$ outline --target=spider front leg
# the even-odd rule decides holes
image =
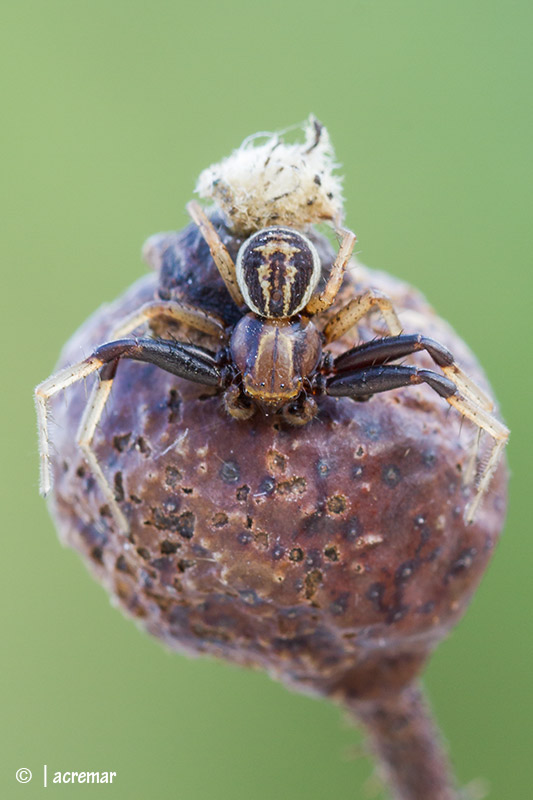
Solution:
[[[445,399],[463,415],[489,434],[493,439],[493,444],[482,473],[476,485],[476,492],[465,513],[465,522],[472,523],[481,500],[489,486],[509,436],[508,429],[484,408],[471,399],[462,395],[455,382],[447,377],[432,371],[413,366],[386,364],[389,360],[400,357],[398,339],[409,337],[396,337],[396,341],[388,339],[370,343],[340,356],[334,363],[334,369],[339,363],[341,369],[349,370],[328,378],[326,382],[326,393],[333,396],[346,396],[356,400],[367,400],[374,394],[406,386],[425,383]],[[404,346],[403,355],[420,348],[408,349]],[[440,346],[440,357],[444,358],[445,349]]]
[[[159,320],[167,320],[188,325],[209,335],[221,338],[226,335],[224,321],[214,314],[177,299],[173,301],[153,301],[145,304],[127,317],[112,330],[110,339],[115,340],[123,337],[142,325]],[[115,499],[112,488],[104,476],[95,454],[92,449],[92,442],[96,428],[100,420],[110,393],[118,362],[118,360],[101,370],[100,379],[93,388],[78,429],[77,441],[94,475],[121,530],[127,529],[127,523]],[[52,477],[49,465],[49,440],[47,424],[47,397],[42,394],[48,385],[55,385],[60,374],[58,373],[36,388],[36,394],[41,462],[41,494],[46,496],[51,489]],[[94,371],[85,372],[82,366],[78,380]],[[66,388],[68,382],[57,389]],[[194,347],[188,344],[189,349]]]
[[[35,389],[35,396],[38,421],[41,471],[41,494],[47,495],[52,486],[52,476],[50,468],[50,445],[47,416],[49,399],[59,392],[96,371],[102,370],[102,381],[88,404],[80,426],[79,444],[108,502],[114,517],[121,531],[127,532],[129,526],[115,499],[112,491],[91,448],[91,444],[95,429],[110,391],[119,360],[125,358],[153,364],[177,376],[205,385],[221,387],[223,383],[222,373],[216,362],[216,354],[198,346],[163,340],[141,339],[124,339],[107,343],[97,348],[92,355],[75,365],[62,369]]]

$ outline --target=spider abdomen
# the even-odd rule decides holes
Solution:
[[[261,316],[267,318],[288,318],[296,314],[308,303],[321,275],[322,268],[319,256],[312,242],[300,232],[284,227],[269,227],[252,234],[241,247],[235,264],[237,281],[248,307]]]
[[[322,349],[321,337],[315,325],[306,318],[294,318],[290,321],[286,320],[262,319],[253,314],[248,314],[239,321],[233,333],[230,346],[233,360],[241,375],[244,391],[257,402],[272,407],[278,408],[296,397],[302,389],[303,379],[314,372],[320,360]]]

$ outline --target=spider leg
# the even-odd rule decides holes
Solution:
[[[127,530],[128,525],[115,499],[114,493],[103,472],[92,449],[92,442],[96,428],[100,420],[110,393],[119,358],[100,370],[100,381],[94,385],[78,430],[77,441],[96,479],[121,530]],[[111,332],[111,339],[115,340],[123,337],[142,325],[155,320],[165,319],[186,324],[209,335],[220,337],[225,336],[225,323],[217,315],[178,300],[171,301],[155,301],[147,303],[120,322]],[[51,474],[49,468],[49,444],[47,426],[46,408],[41,410],[41,402],[37,393],[41,460],[41,493],[46,495],[51,487]],[[189,350],[194,346],[189,345]]]
[[[187,210],[193,221],[198,227],[209,248],[214,261],[227,288],[232,298],[238,307],[242,306],[245,302],[236,279],[236,272],[234,263],[227,249],[221,240],[211,222],[199,204],[194,201],[190,201],[187,206]]]
[[[336,373],[343,371],[363,368],[369,366],[386,364],[396,359],[405,357],[416,352],[425,351],[440,368],[447,377],[454,382],[459,392],[490,412],[493,407],[493,402],[464,372],[455,362],[452,353],[437,341],[420,334],[404,334],[397,336],[374,340],[355,347],[345,352],[336,358],[334,362],[334,369]]]
[[[335,299],[341,286],[346,267],[351,257],[356,240],[356,235],[352,232],[348,230],[343,230],[341,244],[333,265],[324,290],[318,295],[313,296],[305,308],[306,312],[312,315],[325,310],[331,306]]]
[[[120,532],[127,533],[129,529],[129,524],[119,506],[112,488],[104,474],[95,453],[92,448],[92,442],[96,428],[99,422],[111,390],[119,360],[118,358],[100,369],[100,380],[94,387],[79,425],[76,440],[106,500],[112,514],[118,526]]]
[[[113,510],[115,506],[113,494],[90,447],[95,428],[110,392],[118,360],[125,358],[153,364],[177,376],[206,385],[221,386],[223,381],[221,372],[216,363],[215,353],[195,345],[149,339],[124,339],[104,344],[97,348],[92,355],[77,364],[64,368],[36,387],[35,396],[38,424],[41,474],[40,487],[41,494],[47,495],[52,486],[52,476],[50,466],[50,441],[48,429],[48,400],[62,390],[104,367],[101,385],[92,396],[81,423],[79,431],[80,445],[86,457],[89,451],[88,461],[104,492]],[[121,514],[120,523],[124,521]]]
[[[335,313],[326,326],[324,332],[327,344],[341,337],[361,320],[367,314],[376,307],[380,310],[391,335],[396,336],[402,333],[402,327],[391,300],[384,294],[373,288],[366,290],[361,296],[356,297]]]
[[[481,500],[490,485],[491,480],[509,438],[509,429],[501,422],[484,408],[478,406],[469,399],[458,394],[447,398],[447,401],[463,415],[479,426],[482,430],[487,432],[493,439],[493,443],[481,473],[476,483],[476,493],[466,510],[465,519],[469,524],[473,521]]]
[[[153,320],[167,319],[176,322],[180,322],[209,335],[221,338],[225,336],[226,328],[224,321],[216,314],[204,310],[196,306],[188,304],[180,300],[154,301],[145,304],[128,316],[111,331],[111,339],[121,338],[129,334],[138,327]]]
[[[484,408],[471,399],[460,394],[455,383],[447,377],[431,371],[412,366],[384,364],[380,366],[370,366],[331,376],[326,382],[326,393],[335,396],[347,396],[357,400],[366,400],[373,394],[415,384],[426,383],[462,414],[493,438],[493,443],[482,472],[476,484],[476,492],[465,513],[465,521],[469,523],[473,521],[481,500],[489,485],[509,436],[509,432],[505,425],[498,420]]]

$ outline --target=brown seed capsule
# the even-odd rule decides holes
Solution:
[[[68,402],[54,400],[55,485],[50,506],[63,540],[81,553],[100,582],[149,632],[179,650],[208,653],[245,665],[257,665],[295,689],[330,696],[354,709],[367,725],[379,751],[383,738],[378,729],[386,715],[405,720],[405,695],[435,645],[460,618],[487,565],[502,526],[505,512],[506,468],[501,464],[471,526],[464,522],[464,511],[473,491],[462,482],[478,432],[428,386],[405,387],[359,404],[347,398],[320,397],[318,415],[301,428],[289,427],[279,418],[258,413],[248,420],[230,417],[213,389],[172,376],[150,364],[121,362],[94,444],[98,460],[130,525],[129,536],[121,535],[74,440],[87,395],[81,383],[68,389]],[[415,291],[393,279],[361,268],[357,278],[391,296],[405,324],[445,344],[474,379],[487,386],[480,369],[468,349]],[[63,366],[104,341],[118,320],[153,298],[159,280],[169,280],[164,271],[143,279],[112,305],[99,310],[67,344],[60,359]],[[198,262],[198,239],[188,233],[164,245],[197,270],[196,293],[209,299],[219,311],[224,288],[210,261]],[[449,799],[454,795],[436,787],[434,775],[416,794],[408,774],[396,797]],[[354,343],[349,335],[330,347],[337,354]],[[331,261],[328,244],[316,241],[324,261]],[[209,343],[205,335],[186,331],[192,342]],[[430,367],[426,354],[418,354],[412,362]],[[348,281],[340,301],[353,295],[354,285]],[[402,762],[390,745],[388,763]],[[408,708],[417,709],[421,700],[410,697]],[[422,747],[419,762],[432,760]],[[360,329],[367,340],[376,334]]]

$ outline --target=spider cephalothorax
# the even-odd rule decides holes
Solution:
[[[323,128],[315,121],[305,150],[281,146],[277,140],[263,147],[255,182],[276,195],[269,204],[262,195],[249,198],[245,213],[232,214],[238,206],[239,191],[226,185],[236,166],[214,173],[213,195],[220,191],[220,182],[225,183],[225,225],[217,215],[212,220],[196,202],[189,203],[188,210],[208,247],[228,294],[222,305],[236,304],[230,325],[225,310],[187,302],[182,296],[167,292],[121,321],[113,331],[112,340],[98,347],[87,359],[56,374],[36,388],[41,454],[41,491],[46,494],[51,486],[46,402],[52,395],[93,372],[100,371],[101,382],[95,387],[80,425],[79,444],[122,531],[129,527],[94,453],[91,444],[121,358],[151,363],[181,378],[215,388],[221,393],[227,412],[243,422],[257,412],[280,415],[288,423],[303,425],[318,413],[321,395],[367,400],[377,393],[424,382],[494,439],[491,450],[478,471],[477,489],[466,515],[470,522],[488,486],[508,437],[507,429],[492,413],[492,402],[460,369],[451,353],[439,343],[418,333],[405,333],[390,298],[369,287],[327,318],[323,316],[336,299],[357,237],[342,227],[338,185],[331,176],[332,162],[323,140]],[[315,245],[300,229],[308,227],[311,211],[301,187],[312,193],[318,222],[327,219],[336,231],[341,244],[327,277]],[[351,330],[372,310],[379,310],[388,329],[385,337],[361,344],[334,358],[325,347]],[[182,324],[207,334],[217,344],[213,349],[173,339],[131,338],[136,329],[148,326],[152,333],[164,321]],[[417,351],[425,351],[441,372],[396,362]],[[276,185],[274,181],[287,180],[273,158],[290,160],[290,182]],[[251,219],[258,224],[284,214],[279,225],[262,226],[250,234]],[[466,479],[473,481],[476,470],[472,466]],[[321,279],[326,280],[321,291],[316,290]],[[280,195],[285,197],[285,205],[278,205]],[[318,165],[313,159],[322,152]]]

